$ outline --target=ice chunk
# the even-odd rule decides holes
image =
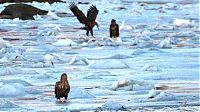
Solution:
[[[156,65],[150,64],[146,64],[142,69],[142,70],[147,71],[159,71],[159,69]]]
[[[157,90],[153,89],[148,93],[148,98],[153,98],[157,96],[160,92],[156,91]]]
[[[183,26],[184,27],[193,25],[195,23],[193,21],[182,19],[175,19],[173,25],[176,26]]]
[[[107,101],[106,103],[102,105],[102,108],[113,110],[120,110],[126,108],[124,106],[117,102],[111,101]]]
[[[34,94],[38,93],[38,91],[22,84],[20,83],[4,83],[4,84],[0,86],[0,92],[1,90],[0,95],[0,97],[14,97],[23,96],[29,94]]]
[[[4,57],[0,59],[0,63],[3,63],[8,62],[6,63],[11,62],[8,58],[4,56]]]
[[[21,88],[19,85],[17,86],[10,84],[5,84],[1,86],[0,87],[0,92],[1,90],[0,95],[2,97],[17,96],[22,96],[26,94],[27,94],[24,90],[24,86],[21,85]]]
[[[43,56],[44,62],[53,61],[54,57],[52,54],[47,54]]]
[[[158,46],[161,48],[172,48],[171,43],[171,38],[169,37],[167,38],[165,38]]]
[[[6,41],[4,41],[1,37],[0,39],[0,49],[3,48],[5,48],[7,45]]]
[[[71,65],[78,64],[82,64],[89,65],[90,61],[85,57],[77,56],[77,55],[73,57],[69,63]],[[79,62],[84,62],[82,63]]]
[[[177,4],[173,3],[168,3],[164,5],[164,8],[171,10],[176,10],[177,8]]]
[[[114,55],[108,58],[111,59],[124,59],[131,58],[133,57],[121,54],[118,54]]]
[[[9,109],[7,108],[11,109],[9,108],[15,108],[20,107],[16,105],[7,100],[3,99],[0,99],[0,110],[3,109]]]
[[[111,59],[107,60],[100,60],[91,62],[91,65],[90,63],[89,68],[96,69],[125,69],[129,68],[129,66],[122,62],[114,59],[110,60]]]
[[[87,91],[88,90],[78,89],[72,89],[69,94],[69,99],[75,99],[79,98],[77,99],[84,98],[95,98],[95,96],[94,96]]]
[[[47,15],[51,17],[52,19],[57,20],[61,18],[57,16],[54,12],[48,11]]]
[[[9,67],[3,67],[5,68],[1,68],[0,71],[0,75],[4,75],[2,76],[8,75],[19,74],[23,71],[15,68]],[[4,70],[1,70],[2,69]]]
[[[59,39],[57,42],[53,43],[54,45],[59,46],[72,46],[70,45],[74,42],[70,39]]]
[[[120,89],[127,90],[135,90],[133,91],[145,90],[154,89],[155,87],[155,86],[151,84],[146,82],[140,81],[129,79],[122,79],[120,80],[119,80],[115,82],[112,84],[112,88],[111,89],[115,91]]]
[[[161,93],[156,96],[156,97],[151,100],[155,101],[174,101],[180,99],[178,97],[170,93],[166,92],[161,92]]]
[[[120,24],[119,30],[132,30],[133,29],[132,26],[128,25],[125,25],[125,21],[126,20],[122,21],[121,26]]]

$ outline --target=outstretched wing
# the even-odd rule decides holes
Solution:
[[[79,10],[79,9],[75,3],[73,2],[71,2],[69,8],[70,6],[70,9],[77,18],[78,19],[80,23],[84,24],[88,23],[89,20],[87,18],[81,10]]]
[[[89,20],[90,21],[95,21],[95,20],[97,16],[99,11],[98,10],[96,7],[97,6],[91,5],[93,6],[89,6],[91,7],[89,8],[87,13],[87,17]]]

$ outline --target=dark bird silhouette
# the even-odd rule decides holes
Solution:
[[[70,92],[70,86],[67,78],[67,74],[65,73],[64,72],[61,76],[60,81],[56,82],[55,87],[55,97],[57,98],[57,102],[60,103],[61,102],[60,98],[64,97],[65,98],[64,101],[65,103],[68,97],[68,93]]]
[[[87,31],[86,34],[88,37],[89,35],[89,31],[93,37],[93,27],[96,25],[98,29],[99,26],[97,22],[95,21],[99,11],[98,10],[96,7],[97,6],[92,5],[92,7],[91,5],[87,12],[87,18],[81,10],[79,10],[79,9],[75,3],[73,2],[71,2],[69,8],[70,6],[70,9],[77,18],[79,21],[81,23],[85,25],[85,27],[81,28]]]
[[[56,2],[67,3],[65,1],[57,0],[0,0],[0,4],[7,3],[22,3],[23,1],[23,3],[27,2],[25,3],[30,2],[34,2],[32,1],[39,2],[49,2],[47,3],[52,4]]]
[[[117,24],[115,19],[113,19],[111,20],[110,29],[110,38],[115,38],[119,37],[119,28],[118,24]]]
[[[13,4],[6,6],[4,10],[0,13],[0,18],[3,19],[11,19],[18,18],[24,20],[34,20],[33,16],[36,15],[45,15],[49,12],[48,11],[42,10],[37,8],[30,5],[18,3],[19,4]]]

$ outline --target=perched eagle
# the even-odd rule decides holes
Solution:
[[[45,15],[49,12],[48,11],[42,10],[37,8],[30,5],[18,3],[17,4],[13,4],[6,6],[4,10],[0,13],[0,18],[3,19],[11,19],[18,18],[24,20],[34,20],[33,15]]]
[[[66,102],[67,98],[68,98],[68,94],[70,90],[70,86],[67,78],[67,74],[65,73],[64,72],[61,76],[60,81],[56,82],[55,87],[55,97],[57,98],[57,102],[60,103],[61,102],[60,98],[64,97],[64,101],[62,102]]]
[[[110,29],[110,36],[111,38],[115,38],[119,37],[119,28],[118,24],[117,24],[115,19],[113,19],[111,20]]]
[[[99,27],[97,22],[95,21],[99,11],[98,10],[96,7],[97,6],[92,5],[92,7],[91,5],[87,12],[87,18],[81,10],[79,10],[79,9],[75,3],[73,2],[71,2],[69,8],[70,6],[70,9],[77,18],[79,21],[81,23],[85,25],[86,26],[82,28],[87,31],[86,33],[87,37],[89,35],[89,31],[93,37],[93,28],[96,24],[97,28]]]

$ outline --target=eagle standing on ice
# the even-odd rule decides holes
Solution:
[[[61,76],[60,81],[56,82],[55,87],[55,96],[57,100],[57,101],[55,102],[60,103],[62,102],[61,99],[60,98],[64,97],[64,101],[63,101],[65,104],[67,101],[68,95],[70,91],[70,86],[67,78],[67,74],[65,73],[64,72]]]
[[[115,19],[113,19],[111,20],[110,29],[110,38],[115,38],[119,37],[119,28],[118,24],[117,24]]]
[[[99,11],[98,10],[96,7],[97,6],[92,5],[92,7],[91,5],[87,12],[87,18],[81,10],[79,10],[79,9],[75,3],[73,2],[71,2],[69,8],[70,6],[70,9],[77,18],[79,21],[81,23],[85,25],[86,26],[82,28],[87,31],[86,34],[88,37],[89,35],[89,31],[93,37],[93,27],[96,25],[98,29],[99,26],[97,22],[95,21]]]

